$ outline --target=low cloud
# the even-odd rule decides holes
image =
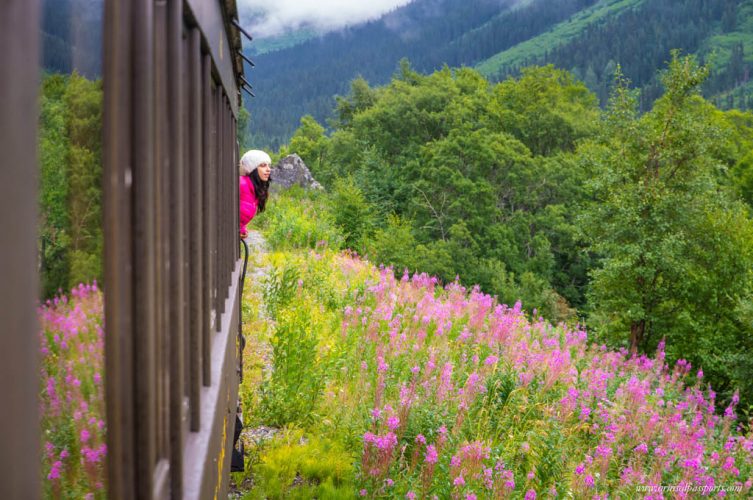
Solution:
[[[280,34],[306,26],[325,32],[377,18],[390,10],[407,4],[412,0],[239,0],[238,5],[241,19],[245,27],[249,28],[254,36],[264,38]]]

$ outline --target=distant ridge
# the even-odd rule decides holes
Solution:
[[[257,68],[249,73],[258,98],[247,102],[252,116],[250,142],[258,146],[277,148],[289,139],[303,114],[310,114],[325,125],[334,107],[334,96],[348,94],[350,82],[360,74],[372,85],[386,84],[397,69],[400,59],[407,58],[414,69],[427,74],[446,65],[451,67],[472,66],[495,81],[517,73],[521,66],[550,63],[572,72],[605,102],[615,67],[619,64],[635,86],[642,88],[641,106],[645,109],[662,92],[656,75],[669,59],[671,49],[680,49],[712,64],[712,72],[703,93],[721,107],[753,108],[753,86],[750,82],[753,63],[753,0],[557,0],[415,0],[377,20],[306,40],[288,39],[289,47],[256,55]]]

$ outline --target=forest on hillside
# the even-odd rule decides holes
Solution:
[[[654,75],[669,59],[672,48],[697,54],[701,60],[709,62],[712,73],[704,84],[703,93],[723,109],[749,109],[753,103],[750,74],[753,58],[753,40],[749,35],[753,26],[753,0],[659,0],[648,2],[637,0],[569,0],[563,1],[537,0],[513,7],[513,2],[443,0],[436,2],[417,0],[379,20],[326,35],[289,48],[256,56],[257,68],[249,74],[258,97],[248,103],[255,125],[247,140],[257,145],[277,148],[288,140],[302,115],[311,114],[322,124],[332,117],[335,95],[346,95],[350,81],[359,75],[373,85],[386,84],[398,69],[398,60],[406,57],[420,73],[430,73],[447,65],[451,67],[484,65],[486,75],[498,81],[519,74],[524,66],[550,64],[572,72],[597,94],[602,105],[606,102],[617,63],[636,86],[643,89],[639,102],[641,111],[646,111],[661,93],[661,84]],[[496,54],[504,56],[509,50],[518,50],[510,62],[492,63]],[[536,49],[519,50],[518,46],[527,41]]]
[[[91,81],[75,72],[71,75],[53,74],[44,75],[41,87],[39,151],[40,173],[40,227],[39,242],[41,286],[42,299],[48,299],[83,282],[101,281],[103,253],[102,228],[102,80]]]
[[[349,97],[339,99],[332,133],[308,116],[280,154],[298,152],[330,191],[332,216],[345,235],[343,245],[395,269],[425,272],[449,283],[457,277],[467,286],[476,285],[509,305],[521,300],[527,309],[552,321],[582,322],[607,345],[651,353],[664,341],[670,360],[685,359],[702,368],[723,400],[739,388],[745,402],[753,401],[751,381],[753,344],[753,221],[750,216],[753,188],[753,113],[720,110],[698,95],[709,71],[690,58],[676,57],[660,77],[666,90],[647,113],[639,113],[638,94],[619,71],[607,109],[600,109],[597,96],[571,74],[551,66],[525,69],[521,77],[492,84],[472,69],[442,70],[424,77],[404,62],[400,73],[385,87],[372,88],[362,79],[354,81]]]

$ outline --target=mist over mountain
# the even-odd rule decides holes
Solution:
[[[378,18],[387,11],[407,4],[412,0],[369,0],[368,2],[348,0],[322,0],[301,2],[300,0],[238,0],[238,5],[241,15],[241,21],[247,29],[262,38],[284,34],[304,28],[311,28],[321,34],[332,30]]]
[[[311,114],[324,125],[331,115],[336,95],[347,95],[351,80],[361,75],[372,85],[385,84],[397,70],[401,59],[407,58],[415,70],[428,73],[447,65],[476,67],[493,81],[516,75],[523,66],[549,63],[572,72],[593,90],[603,103],[607,98],[614,71],[618,64],[635,86],[643,88],[641,103],[645,110],[661,91],[656,75],[669,59],[672,48],[695,54],[712,65],[712,73],[703,92],[720,107],[753,108],[753,89],[750,83],[750,69],[753,65],[753,0],[498,0],[415,0],[409,4],[394,10],[375,20],[312,38],[303,37],[286,47],[254,56],[257,67],[247,72],[257,97],[245,100],[252,117],[249,141],[252,145],[276,148],[287,141],[304,114]]]
[[[102,68],[102,39],[104,0],[42,0],[42,18],[40,34],[42,44],[42,66],[48,72],[70,73],[75,70],[90,79],[101,77]]]

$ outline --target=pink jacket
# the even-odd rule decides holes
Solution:
[[[239,181],[239,204],[240,214],[239,221],[240,223],[239,234],[246,234],[246,226],[253,218],[257,211],[257,201],[253,184],[249,176],[240,176]]]

